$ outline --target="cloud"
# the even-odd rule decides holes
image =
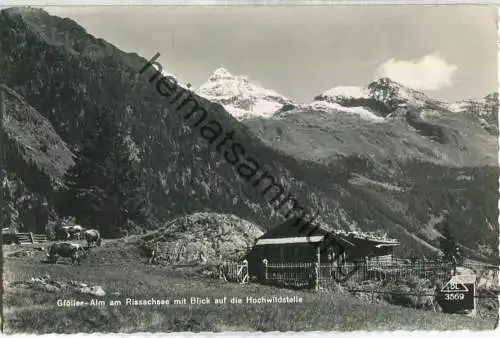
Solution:
[[[453,76],[458,66],[448,63],[442,58],[435,54],[429,54],[416,61],[409,61],[390,59],[379,66],[376,73],[376,78],[384,77],[388,77],[395,81],[412,88],[422,90],[436,90],[445,87],[453,86]]]

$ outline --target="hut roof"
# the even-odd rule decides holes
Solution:
[[[340,231],[333,231],[327,228],[322,223],[314,224],[310,224],[308,219],[305,220],[299,217],[294,217],[287,220],[280,225],[270,230],[256,240],[256,245],[277,244],[312,243],[317,243],[325,240],[337,242],[347,247],[367,246],[382,247],[399,245],[399,241],[394,239],[377,237],[370,234]]]
[[[295,218],[290,218],[280,225],[270,230],[260,237],[259,239],[281,238],[300,237],[309,237],[324,236],[330,232],[321,225],[309,224],[307,219],[303,220],[304,219],[297,217],[293,217]]]

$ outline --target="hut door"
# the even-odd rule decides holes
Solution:
[[[346,253],[340,248],[341,247],[334,245],[336,246],[330,246],[328,251],[329,255],[329,262],[334,264],[335,265],[337,264],[340,257],[338,256]]]

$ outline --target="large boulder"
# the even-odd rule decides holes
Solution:
[[[97,285],[95,286],[90,287],[86,286],[81,288],[83,289],[80,289],[80,292],[86,294],[90,294],[95,296],[102,297],[106,295],[106,294],[102,287]]]
[[[202,212],[180,217],[170,222],[159,230],[141,237],[140,248],[145,246],[157,249],[158,260],[170,264],[215,264],[225,261],[231,261],[241,259],[254,244],[255,240],[263,234],[257,225],[230,214],[206,213]]]

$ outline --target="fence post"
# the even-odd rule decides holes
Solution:
[[[224,270],[225,264],[224,266],[224,262],[220,262],[219,267],[219,279],[222,279],[227,282],[226,274]]]
[[[29,232],[30,238],[32,243],[35,243],[35,240],[32,232]]]
[[[267,281],[268,277],[268,261],[267,259],[263,259],[263,262],[262,260],[264,267],[264,281]]]
[[[313,274],[314,289],[317,291],[319,288],[319,266],[318,262],[315,262],[314,265],[314,271],[313,269],[314,276]]]
[[[248,260],[245,259],[243,262],[244,262],[245,268],[245,273],[243,277],[243,283],[248,283],[250,280],[248,265]]]
[[[315,265],[315,290],[319,290],[320,276],[320,272],[321,256],[320,245],[317,246],[317,251],[316,256],[317,254],[317,259]]]

